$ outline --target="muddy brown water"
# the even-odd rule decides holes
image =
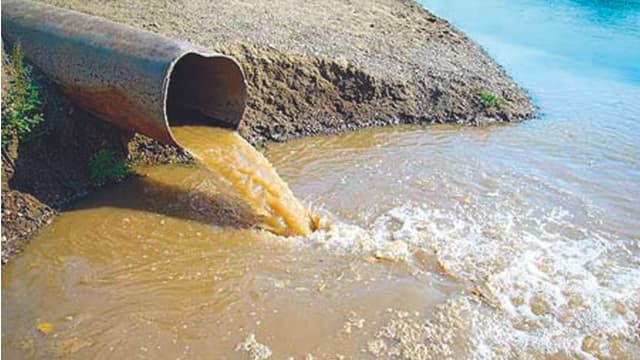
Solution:
[[[283,237],[255,227],[250,210],[235,206],[237,198],[227,196],[226,184],[198,166],[173,165],[137,168],[138,176],[88,198],[58,218],[35,239],[20,257],[2,269],[2,350],[7,358],[199,358],[242,359],[368,358],[435,359],[446,357],[567,358],[595,356],[633,358],[639,349],[634,325],[639,313],[637,275],[638,244],[624,235],[635,230],[624,226],[624,210],[612,205],[605,211],[557,185],[559,176],[528,176],[517,164],[537,161],[517,154],[496,155],[488,144],[518,130],[511,126],[475,129],[446,127],[375,129],[337,136],[309,138],[270,146],[266,155],[306,206],[323,215],[322,228],[306,236]],[[565,175],[564,169],[550,165],[544,170]],[[590,179],[590,172],[573,171],[574,177]],[[47,335],[37,328],[49,323],[53,328]]]
[[[337,354],[359,354],[367,339],[373,339],[377,327],[396,316],[399,310],[425,314],[450,294],[461,290],[460,286],[436,274],[417,274],[406,264],[381,261],[369,254],[347,256],[319,247],[310,248],[288,238],[277,236],[267,231],[211,225],[219,215],[212,199],[225,187],[212,178],[209,171],[193,167],[163,166],[136,169],[141,176],[111,188],[85,201],[55,220],[14,263],[3,269],[3,353],[8,358],[251,358],[251,354],[235,348],[252,333],[276,355],[332,357]],[[54,330],[46,336],[36,328],[43,323],[50,323]]]

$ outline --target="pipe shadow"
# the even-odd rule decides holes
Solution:
[[[213,186],[209,181],[202,181],[194,187],[186,185],[182,186],[161,181],[150,176],[137,175],[119,184],[111,186],[71,207],[68,211],[88,210],[98,207],[108,207],[133,210],[159,214],[171,217],[224,227],[245,228],[257,227],[261,222],[261,218],[243,201],[222,188]]]

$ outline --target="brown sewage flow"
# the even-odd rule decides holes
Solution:
[[[292,358],[303,359],[309,354],[317,359],[327,358],[371,356],[361,352],[374,340],[379,329],[400,316],[415,318],[427,314],[459,287],[446,279],[426,274],[412,275],[412,269],[404,264],[378,260],[368,254],[337,254],[328,249],[305,245],[308,240],[282,237],[269,232],[235,228],[247,215],[226,211],[235,204],[222,194],[226,187],[207,170],[190,166],[137,167],[138,176],[93,195],[54,220],[21,256],[3,269],[2,296],[2,350],[6,358],[119,359],[125,358],[170,359],[267,359]],[[53,328],[45,335],[39,328]]]
[[[178,126],[172,128],[173,134],[180,144],[184,146],[200,161],[209,169],[213,171],[227,182],[236,194],[256,212],[262,227],[279,235],[307,235],[315,225],[308,211],[294,195],[269,162],[261,153],[257,151],[236,132],[228,129],[204,126]]]
[[[335,136],[307,138],[269,146],[266,155],[294,192],[320,202],[336,218],[305,237],[285,237],[252,228],[254,208],[242,205],[242,193],[230,196],[228,181],[201,167],[174,165],[136,168],[139,175],[92,195],[56,218],[16,259],[2,268],[2,351],[6,358],[139,359],[333,359],[606,358],[636,358],[640,350],[637,332],[640,244],[637,223],[624,215],[630,212],[637,219],[638,209],[625,207],[622,187],[608,186],[608,202],[586,203],[583,195],[566,191],[566,180],[587,184],[612,178],[591,168],[566,168],[567,140],[542,162],[527,151],[513,151],[537,143],[535,139],[555,139],[543,125],[536,131],[520,127],[468,128],[433,126],[427,129],[413,128],[373,129]],[[620,155],[638,159],[629,148]]]

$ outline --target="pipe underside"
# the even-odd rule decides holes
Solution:
[[[96,17],[32,1],[18,1],[2,3],[2,38],[10,44],[20,41],[25,57],[62,88],[67,96],[91,113],[120,127],[141,133],[165,143],[180,146],[171,133],[170,126],[178,124],[197,124],[236,128],[240,125],[247,98],[246,82],[240,66],[234,59],[186,42],[172,39]]]

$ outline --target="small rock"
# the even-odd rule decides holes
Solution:
[[[36,329],[41,333],[45,335],[48,335],[52,333],[54,329],[54,325],[48,322],[41,322],[36,325]]]

